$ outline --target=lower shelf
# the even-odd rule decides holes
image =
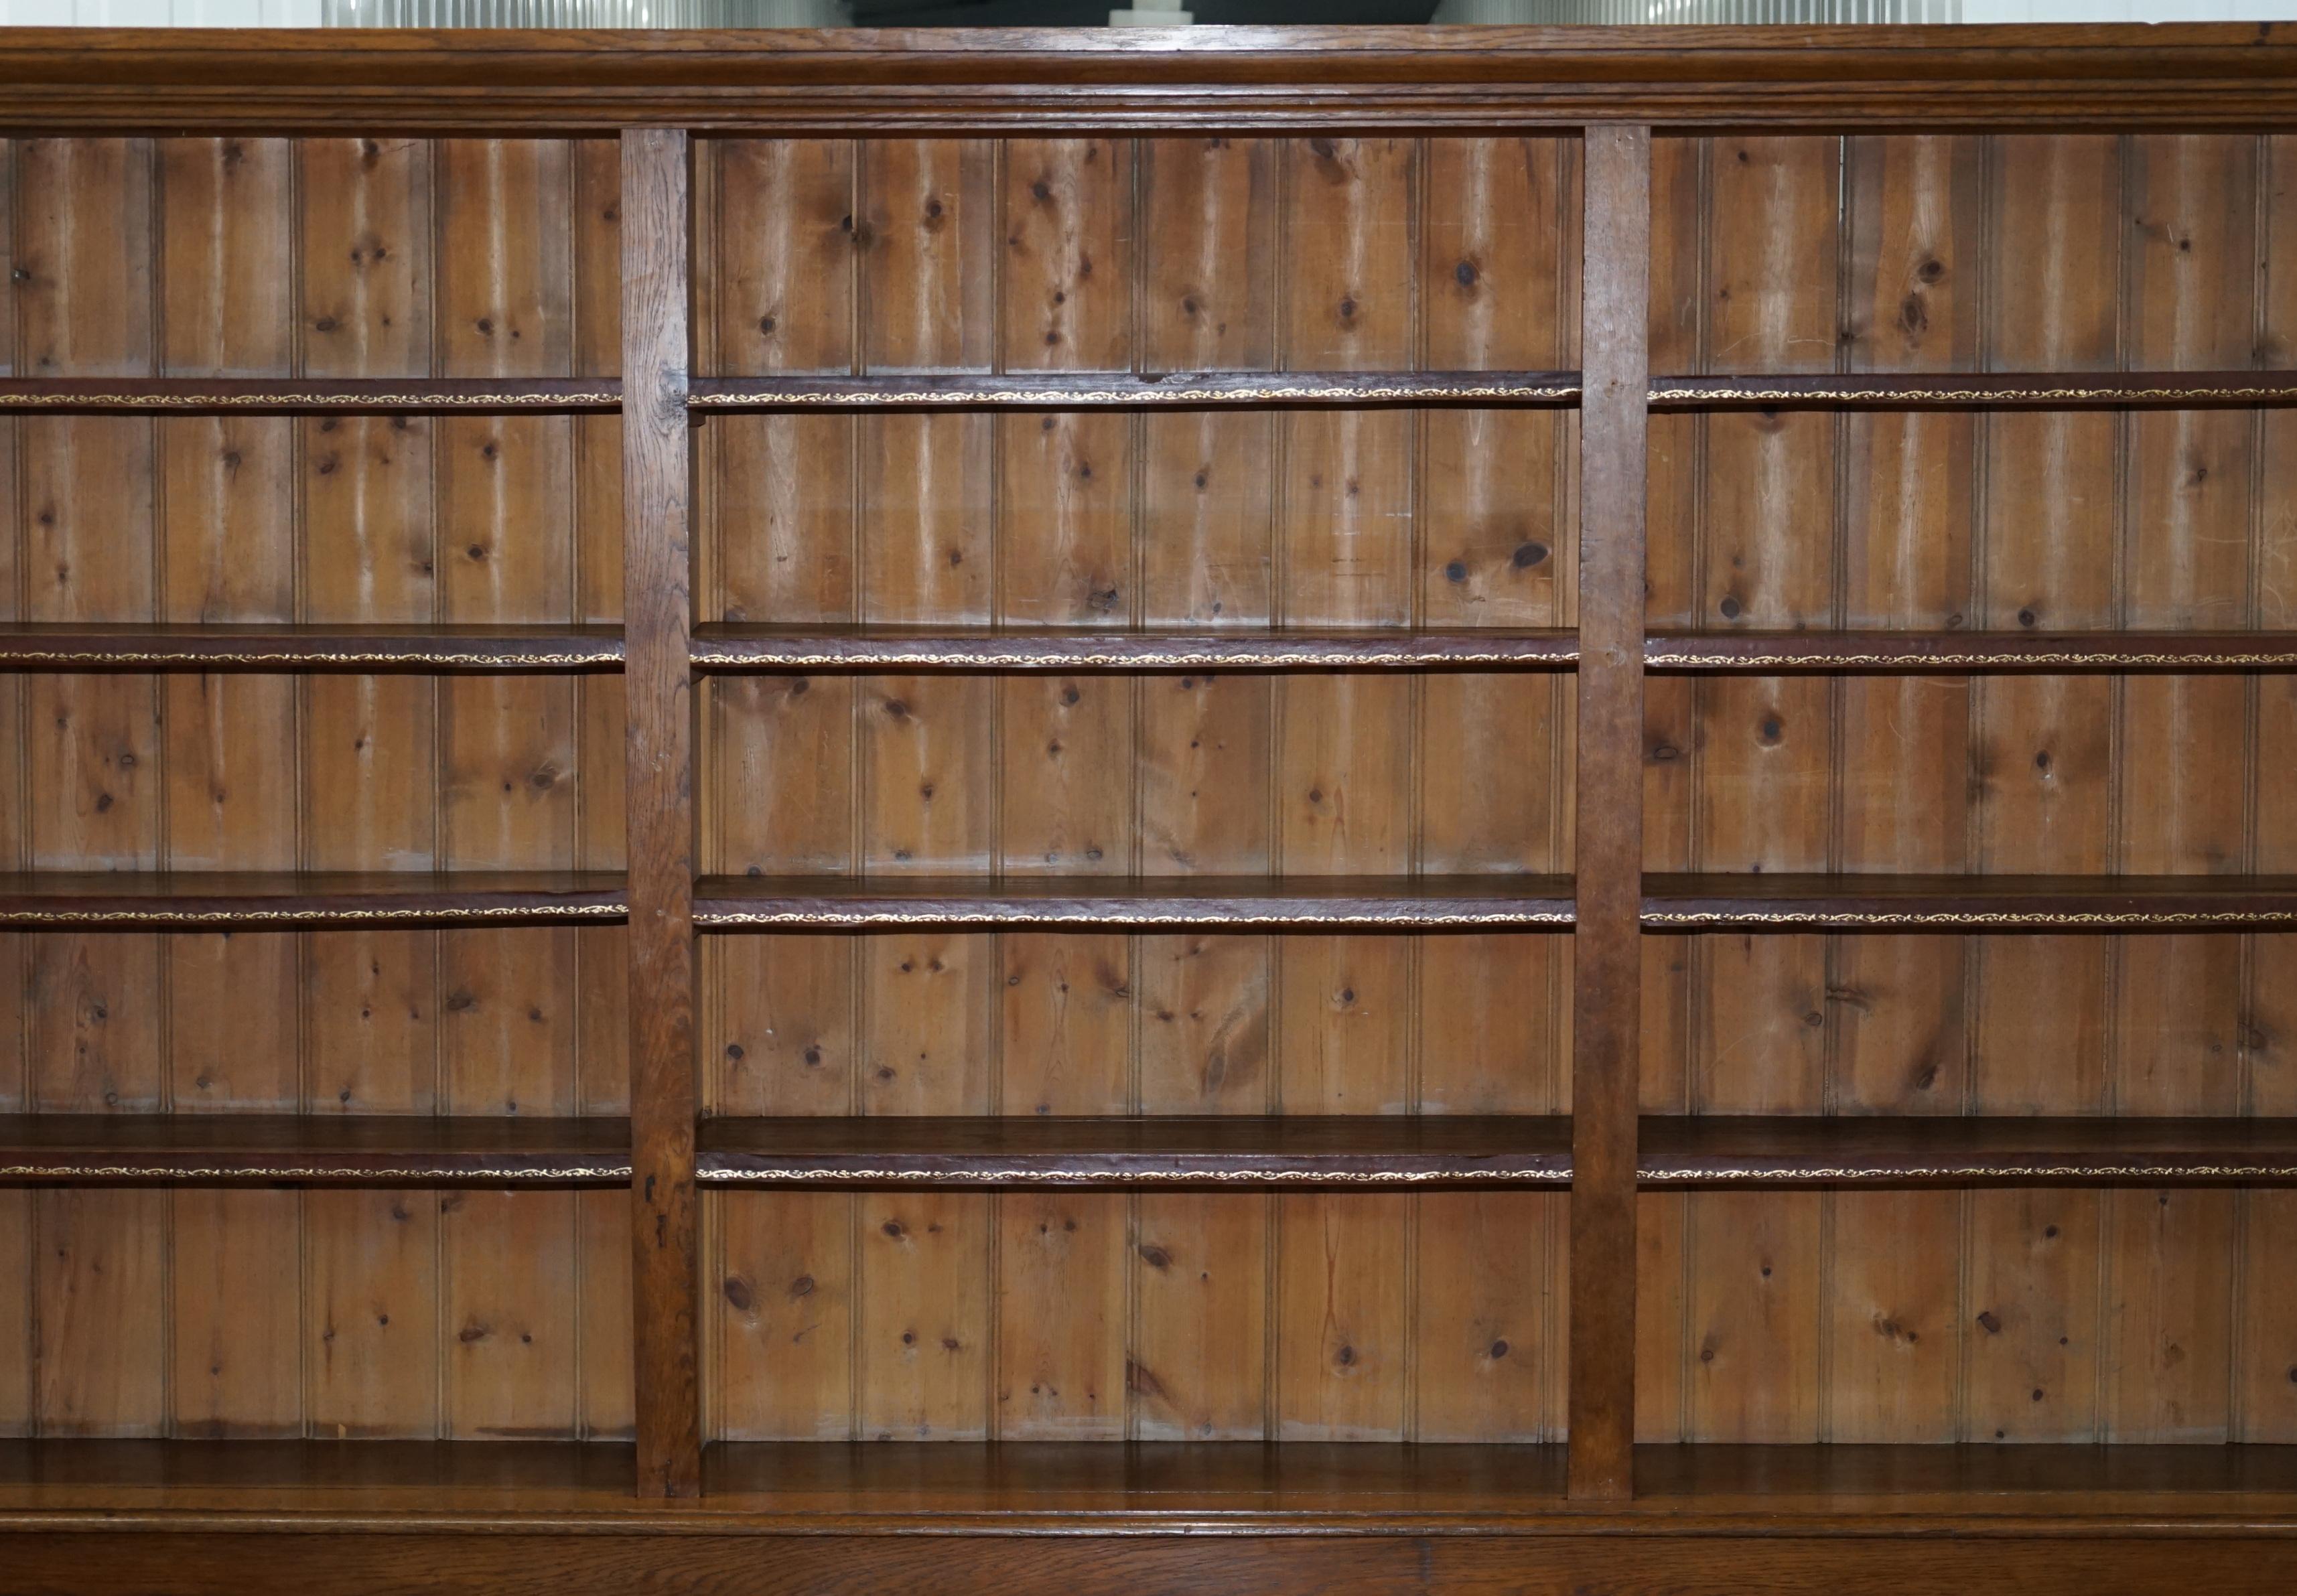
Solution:
[[[708,1452],[704,1497],[666,1503],[632,1498],[630,1449],[597,1444],[0,1442],[0,1586],[14,1596],[84,1596],[86,1592],[246,1596],[251,1592],[425,1592],[427,1596],[638,1596],[641,1592],[892,1591],[1071,1596],[1081,1591],[1270,1592],[1338,1596],[1502,1591],[1529,1596],[1640,1591],[1955,1596],[1983,1590],[2079,1591],[2086,1596],[2201,1589],[2218,1596],[2284,1596],[2297,1580],[2297,1447],[1665,1447],[1637,1450],[1642,1494],[1632,1503],[1574,1504],[1564,1499],[1561,1447],[1357,1444],[720,1444]]]
[[[1496,1530],[1533,1530],[1610,1521],[1721,1522],[1755,1513],[1774,1526],[1841,1518],[1992,1518],[2079,1513],[2279,1522],[2297,1532],[2297,1445],[1649,1445],[1636,1448],[1637,1497],[1630,1503],[1568,1501],[1563,1445],[1422,1445],[1365,1443],[720,1443],[707,1449],[703,1497],[668,1502],[634,1498],[631,1447],[613,1443],[43,1440],[0,1441],[0,1532],[30,1514],[168,1515],[186,1524],[252,1515],[277,1520],[451,1517],[468,1525],[659,1523],[755,1531],[988,1526],[1311,1528],[1417,1531],[1478,1523]]]

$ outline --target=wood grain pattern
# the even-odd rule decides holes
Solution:
[[[629,947],[636,1381],[641,1493],[669,1498],[700,1490],[699,1324],[694,1123],[699,1098],[694,1027],[695,976],[692,936],[691,685],[686,663],[691,615],[688,511],[692,468],[682,402],[692,351],[687,325],[689,156],[683,133],[629,133],[622,144],[624,523],[636,533],[625,554],[630,869],[637,905]]]
[[[2271,270],[2272,191],[2255,174],[2264,147],[2249,139],[1856,137],[1842,155],[1842,248],[1776,301],[1775,316],[1846,328],[1845,374],[1655,383],[1728,406],[1762,391],[1793,422],[1797,392],[1835,394],[1838,473],[1791,496],[1832,513],[1835,591],[1819,595],[1832,626],[1934,628],[1868,648],[1851,632],[1743,639],[1678,630],[1651,650],[1666,671],[1742,656],[1750,678],[1784,657],[1887,667],[1726,699],[1703,677],[1659,686],[1646,726],[1646,793],[1665,827],[1647,858],[1656,870],[1824,858],[1832,871],[2240,872],[2253,857],[2240,809],[2256,757],[2248,703],[2276,703],[2276,678],[2214,677],[2177,667],[2182,638],[2149,661],[2146,644],[2202,624],[2277,625],[2249,596],[2276,547],[2247,452],[2275,414],[2208,407],[2202,368],[2238,387],[2272,313],[2254,299]],[[1898,937],[1871,918],[1856,937],[1696,939],[1651,957],[1667,978],[1652,1004],[1644,1102],[1670,1108],[1691,1085],[1744,1091],[1717,1107],[1815,1114],[2233,1113],[2253,1051],[2226,1027],[2253,1005],[2242,935]],[[2099,1291],[2151,1293],[2144,1272],[2159,1248],[2118,1255],[2091,1196],[2071,1196],[2030,1229],[2086,1238],[2063,1275],[2040,1273],[2031,1312],[2049,1337],[2017,1330],[2003,1287],[2050,1254],[2025,1251],[2012,1196],[1979,1190],[1877,1266],[1860,1209],[1815,1197],[1825,1292],[1857,1291],[1824,1307],[1819,1433],[2101,1436]],[[1724,199],[1741,166],[1722,144],[1684,144],[1665,159],[1654,362],[1696,373],[1756,292],[1725,270],[1750,205]],[[1653,549],[1653,627],[1703,625],[1698,560],[1723,512],[1689,487],[1713,479],[1712,415],[1654,423],[1652,492],[1677,531]],[[2125,400],[2169,399],[2123,415],[2018,411],[2046,369]],[[2174,1371],[2134,1356],[2115,1362],[2145,1426],[2194,1410]],[[1696,1368],[1697,1336],[1655,1334],[1640,1362],[1658,1407],[1679,1415],[1675,1370]],[[2213,1282],[2171,1338],[2219,1348],[2235,1304]],[[1914,1371],[1918,1408],[1880,1407],[1856,1372],[1882,1356]],[[2116,664],[2032,642],[2053,629],[2141,636]],[[2013,679],[1984,638],[2015,628],[2054,667]],[[1880,1327],[1928,1321],[1965,1344],[1943,1367]],[[1970,399],[2000,372],[1990,411],[1922,410],[1916,390]],[[1886,670],[1936,646],[1938,669],[1895,679]],[[1915,413],[1861,409],[1855,397],[1897,391]],[[1645,1284],[1697,1277],[1668,1253]],[[1878,1280],[1922,1286],[1877,1311]],[[2234,644],[2246,670],[2270,669],[2270,654]],[[1800,727],[1817,741],[1790,781]],[[1729,1082],[1694,1072],[1727,1058]],[[2264,272],[2235,281],[2231,259]]]
[[[1573,943],[1574,1157],[1571,1231],[1569,1427],[1572,1493],[1589,1500],[1632,1496],[1635,1417],[1636,1278],[1618,1263],[1636,1255],[1634,1180],[1641,962],[1635,904],[1644,852],[1640,792],[1629,792],[1642,766],[1643,712],[1640,639],[1644,584],[1643,408],[1638,398],[1648,357],[1644,261],[1653,223],[1652,160],[1647,128],[1592,130],[1587,140],[1587,262],[1582,345],[1591,380],[1581,431],[1580,626],[1587,657],[1579,674],[1577,907]]]
[[[1346,134],[1276,119],[1233,138],[1104,119],[1151,84],[1077,83],[1064,128],[953,124],[1002,94],[953,45],[919,138],[873,138],[868,95],[708,153],[686,215],[684,140],[492,137],[415,139],[29,138],[8,149],[15,368],[37,383],[175,384],[150,411],[126,387],[0,393],[18,524],[0,574],[21,662],[83,667],[2,684],[18,794],[0,838],[32,936],[0,942],[0,1106],[117,1148],[144,1114],[217,1145],[301,1112],[350,1138],[369,1114],[539,1117],[489,1146],[624,1109],[674,1189],[656,1211],[567,1191],[44,1190],[21,1196],[23,1417],[42,1436],[637,1437],[649,1490],[697,1487],[701,1437],[1547,1439],[1576,1422],[1577,1459],[1515,1455],[1543,1491],[1625,1500],[1634,1434],[1708,1444],[1643,1463],[1652,1501],[1683,1504],[1715,1467],[1775,1508],[1816,1453],[1753,1467],[1729,1443],[1881,1443],[1861,1508],[1943,1488],[1901,1443],[2203,1442],[2277,1436],[2289,849],[2271,753],[2285,726],[2278,141],[2099,114],[2070,56],[2019,132],[1820,136],[1769,120],[1807,98],[1787,67],[1736,131],[1661,141],[1651,289],[1618,269],[1606,144],[1391,132],[1392,86]],[[1033,1182],[1079,1122],[1277,1141],[1361,1121],[1386,1162],[1501,1114],[1551,1117],[1578,1105],[1577,1204],[1535,1191],[1078,1191]],[[713,1197],[694,1147],[694,1106],[852,1133],[812,1175],[866,1189]],[[492,638],[470,658],[349,657],[332,674],[210,669],[229,628],[305,662],[366,629],[472,625]],[[1158,370],[1344,382],[1282,415],[1169,413]],[[1640,479],[1659,530],[1640,623],[1604,533]],[[889,373],[924,415],[743,415]],[[1470,386],[1587,363],[1587,425]],[[472,381],[387,417],[360,389],[290,418],[298,383],[430,381]],[[854,1161],[886,1150],[998,1189],[877,1191]],[[722,621],[717,683],[698,738],[687,675],[693,621]],[[627,606],[630,680],[521,667],[543,638],[606,668]],[[1635,359],[1692,374],[1635,447],[1651,383],[1596,391]],[[698,431],[671,403],[691,360],[729,384]],[[1515,105],[1585,69],[1569,51],[1535,84],[1443,92]],[[1074,407],[947,414],[951,377],[1016,400]],[[1568,921],[1633,965],[1512,934]],[[691,942],[696,847],[707,928],[771,934]],[[1321,1172],[1297,1142],[1246,1179]],[[427,929],[440,909],[539,922]],[[1612,714],[1651,665],[1685,672]],[[989,1150],[933,1143],[985,1115]],[[1650,333],[1604,346],[1611,310]]]

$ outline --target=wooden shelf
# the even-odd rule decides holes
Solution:
[[[1644,1117],[1639,1135],[1638,1180],[1645,1188],[1783,1188],[1815,1186],[2187,1185],[2194,1184],[2281,1185],[2297,1181],[2297,1119],[2232,1119],[1702,1115]]]
[[[621,1186],[630,1180],[630,1123],[622,1118],[531,1119],[511,1117],[179,1114],[0,1115],[0,1183],[87,1185],[309,1185],[418,1188]]]
[[[1571,1177],[1570,1123],[1562,1116],[1307,1116],[709,1118],[700,1123],[698,1174],[704,1184],[737,1189],[1489,1189],[1565,1187]],[[2283,1185],[2297,1182],[2297,1120],[1769,1116],[1647,1116],[1642,1123],[1637,1179],[1646,1189],[2056,1185]],[[348,1185],[378,1187],[616,1186],[631,1177],[626,1119],[179,1114],[0,1115],[0,1184]]]
[[[443,873],[144,873],[22,872],[0,875],[0,928],[246,930],[391,926],[438,926],[613,923],[627,916],[622,877],[612,873],[474,871]]]
[[[2062,930],[2258,930],[2297,926],[2297,876],[2101,876],[1706,874],[1645,876],[1641,921],[1646,930],[1772,929],[2038,931]]]
[[[2297,670],[2297,633],[2096,632],[2077,633],[1922,631],[1779,632],[1714,631],[1658,633],[1646,641],[1645,668],[1665,673],[1739,671],[1766,673],[1815,671],[1960,674],[1969,673],[2173,672]]]
[[[1566,1186],[1569,1178],[1569,1122],[1564,1117],[1376,1116],[1277,1117],[710,1118],[700,1125],[699,1178],[706,1184],[737,1187],[955,1188],[1313,1189],[1389,1189]]]
[[[1553,407],[1577,404],[1580,375],[1575,372],[1267,373],[1233,371],[1194,374],[1079,373],[903,374],[696,378],[689,385],[689,405],[696,410],[1090,409],[1349,407]]]
[[[1314,1523],[1424,1529],[1437,1520],[1537,1520],[1565,1513],[1584,1527],[1642,1514],[1713,1523],[1753,1514],[1777,1528],[1841,1519],[1958,1518],[2002,1521],[2022,1511],[2087,1510],[2198,1522],[2297,1516],[2297,1445],[1643,1445],[1634,1451],[1641,1492],[1634,1502],[1572,1510],[1563,1501],[1560,1445],[1346,1443],[717,1443],[706,1453],[706,1495],[682,1504],[630,1499],[628,1446],[503,1442],[0,1441],[0,1510],[102,1517],[143,1511],[316,1520],[348,1514],[506,1519],[524,1513],[573,1513],[755,1529],[934,1523],[954,1528],[978,1516],[1113,1528],[1216,1519],[1233,1528]]]
[[[0,414],[325,414],[473,412],[570,413],[617,411],[622,405],[621,383],[613,378],[334,377],[300,379],[257,378],[0,378]]]
[[[2023,408],[2067,409],[2133,407],[2184,408],[2289,405],[2297,402],[2297,373],[2235,370],[2175,372],[1907,373],[1653,376],[1649,402],[1657,410],[1749,408]]]
[[[701,1589],[769,1589],[1512,1591],[1551,1596],[1591,1590],[1957,1591],[2082,1585],[2105,1593],[2194,1587],[2257,1596],[2285,1589],[2297,1558],[2297,1446],[1644,1445],[1632,1452],[1642,1494],[1612,1502],[1568,1500],[1562,1445],[1306,1442],[1020,1442],[717,1443],[701,1455],[700,1496],[665,1500],[632,1495],[633,1448],[613,1442],[0,1440],[0,1513],[18,1518],[9,1545],[10,1590],[42,1596],[108,1590],[235,1596],[253,1589],[626,1592],[675,1583]]]
[[[620,670],[622,654],[621,628],[607,626],[350,626],[223,623],[195,625],[58,625],[34,623],[0,626],[0,671],[95,671],[98,670],[309,673],[577,672]]]
[[[800,877],[705,876],[696,888],[693,918],[697,930],[857,930],[943,927],[1179,926],[1387,930],[1561,929],[1573,920],[1571,883],[1560,876],[1478,876],[1105,877]]]
[[[612,1443],[0,1439],[0,1510],[94,1525],[161,1512],[201,1529],[345,1520],[527,1527],[596,1528],[617,1520],[735,1532],[968,1526],[979,1521],[1017,1528],[1328,1527],[1414,1533],[1479,1522],[1592,1532],[1640,1518],[1766,1534],[1847,1526],[1890,1536],[1932,1534],[1944,1523],[2011,1530],[2023,1515],[2079,1514],[2202,1527],[2297,1521],[2297,1445],[1641,1445],[1634,1452],[1640,1493],[1633,1501],[1574,1506],[1564,1501],[1561,1445],[1359,1443],[715,1443],[705,1453],[705,1495],[679,1503],[630,1495],[630,1448]]]
[[[701,1123],[699,1170],[703,1183],[729,1188],[957,1189],[1494,1189],[1564,1187],[1571,1179],[1570,1121],[1565,1116],[1399,1116],[709,1118]],[[2283,1185],[2297,1181],[2297,1120],[1752,1116],[1646,1116],[1641,1123],[1636,1179],[1646,1189],[1789,1189],[1811,1187]]]
[[[696,669],[706,672],[1050,670],[1056,671],[1558,670],[1571,668],[1578,654],[1576,634],[1568,630],[1414,632],[1401,630],[1184,629],[1176,630],[862,628],[836,631],[722,623],[696,628],[692,652]]]

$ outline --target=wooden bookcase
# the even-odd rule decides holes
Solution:
[[[1088,1589],[2287,1590],[2297,1568],[2297,41],[2227,29],[1238,30],[1164,35],[7,34],[0,473],[0,1557],[6,1591]]]

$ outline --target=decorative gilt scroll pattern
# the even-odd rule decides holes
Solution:
[[[2297,399],[2297,384],[2200,386],[2196,385],[2006,387],[1991,389],[1941,385],[1887,388],[1807,386],[1756,389],[1725,382],[1651,388],[1648,398],[1651,404],[1750,404],[1834,403],[1978,405],[2007,404],[2268,403]]]
[[[697,664],[720,670],[899,670],[926,668],[1124,670],[1302,668],[1341,669],[1445,667],[1461,665],[1560,667],[1577,663],[1577,649],[1514,651],[1480,647],[1470,650],[1310,648],[1277,645],[1222,648],[1161,647],[1128,652],[971,648],[869,651],[866,646],[845,648],[785,647],[777,651],[696,649]]]
[[[959,385],[935,389],[858,387],[790,389],[746,388],[737,392],[700,391],[688,399],[693,408],[823,407],[842,408],[894,408],[934,406],[981,406],[1017,408],[1220,406],[1387,402],[1542,404],[1575,402],[1582,392],[1577,383],[1524,385],[1499,383],[1346,384],[1290,383],[1252,387],[1143,387],[1124,389],[995,389]]]
[[[1843,1183],[1916,1180],[2031,1180],[2167,1181],[2257,1181],[2297,1178],[2297,1164],[2203,1165],[2194,1164],[2109,1164],[1995,1165],[1942,1164],[1928,1165],[1840,1167],[1816,1166],[1643,1170],[1638,1182],[1647,1186],[1733,1183]]]
[[[1422,929],[1573,924],[1571,910],[1437,910],[1357,911],[1207,906],[1197,908],[1109,908],[1033,906],[1024,901],[994,908],[860,907],[836,910],[782,909],[729,909],[696,908],[692,921],[698,929],[778,928],[868,929],[911,926],[1077,925],[1204,926],[1351,926]]]
[[[1834,910],[1820,908],[1788,911],[1644,909],[1641,917],[1646,926],[1728,926],[1762,925],[1848,927],[1935,927],[1955,929],[2020,928],[2145,928],[2276,925],[2297,922],[2297,905],[2285,909],[2241,910],[2023,911],[1889,910],[1885,911]]]
[[[282,412],[347,408],[424,411],[517,411],[619,407],[622,397],[615,391],[504,391],[437,392],[169,391],[63,391],[0,388],[0,411],[42,409],[128,412],[153,410],[202,412],[263,410]]]
[[[520,924],[556,918],[605,923],[627,916],[625,903],[480,906],[216,909],[46,909],[0,908],[0,927],[115,926],[161,928],[206,926],[272,926],[299,924],[351,926],[393,922]]]
[[[1727,654],[1720,651],[1656,652],[1645,654],[1648,668],[1684,668],[1760,671],[1791,668],[1922,667],[1981,669],[1998,666],[2085,667],[2095,669],[2265,669],[2297,667],[2297,650],[2266,653],[2135,653],[2093,651],[1964,651],[1947,653]]]
[[[497,670],[533,669],[576,669],[621,663],[620,647],[592,653],[542,652],[472,652],[414,649],[402,651],[322,650],[252,650],[249,651],[77,649],[71,650],[35,650],[0,646],[0,669],[94,667],[209,669],[221,665],[305,670],[323,666],[352,670],[403,667]]]
[[[241,1180],[381,1182],[515,1182],[618,1181],[630,1180],[633,1172],[630,1164],[589,1164],[559,1167],[475,1168],[451,1165],[379,1167],[243,1165],[233,1167],[191,1167],[153,1164],[89,1164],[0,1165],[0,1181],[92,1181],[144,1180],[197,1182]]]
[[[696,1177],[704,1184],[863,1185],[1007,1185],[1029,1184],[1092,1185],[1160,1184],[1428,1186],[1431,1185],[1569,1184],[1570,1170],[1554,1164],[1519,1168],[1445,1171],[1189,1168],[1136,1170],[1107,1168],[1066,1169],[910,1169],[704,1168]]]

